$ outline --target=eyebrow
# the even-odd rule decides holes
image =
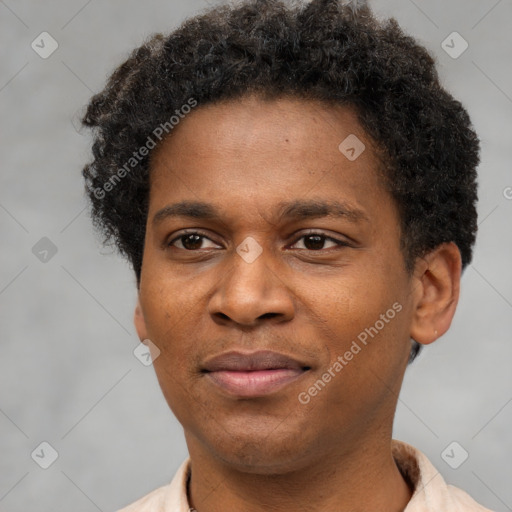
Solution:
[[[307,200],[294,200],[296,201],[278,203],[276,217],[278,221],[289,220],[304,220],[324,217],[345,218],[350,221],[356,223],[363,221],[369,222],[369,219],[363,210],[351,206],[343,202],[337,201]],[[219,210],[212,204],[206,202],[196,201],[183,201],[165,207],[159,210],[154,216],[152,222],[156,224],[160,223],[165,219],[172,217],[186,217],[203,220],[211,220],[222,221],[222,216]]]

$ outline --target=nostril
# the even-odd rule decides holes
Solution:
[[[262,314],[259,318],[264,319],[268,318],[272,318],[280,314],[278,313],[264,313],[266,314]]]

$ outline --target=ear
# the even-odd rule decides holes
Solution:
[[[140,342],[148,338],[146,324],[145,320],[140,303],[139,297],[137,300],[137,304],[135,308],[134,317],[134,323]]]
[[[411,326],[411,338],[422,344],[430,344],[447,331],[451,324],[459,298],[461,270],[461,260],[460,251],[454,242],[442,244],[422,258],[418,258],[414,272],[414,309]]]

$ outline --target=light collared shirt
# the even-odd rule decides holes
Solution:
[[[404,512],[493,512],[475,502],[466,492],[446,483],[440,474],[424,454],[410,445],[400,441],[392,440],[392,451],[394,459],[400,471],[406,480],[410,482],[414,490],[413,494]],[[190,458],[183,462],[170,483],[155,490],[118,512],[189,512],[190,508],[187,497],[187,481],[189,477],[190,465]]]

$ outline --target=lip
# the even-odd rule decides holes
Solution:
[[[264,396],[274,393],[303,376],[311,367],[283,354],[271,351],[244,352],[230,351],[207,360],[204,365],[203,372],[209,380],[228,394],[241,397],[253,397]]]

